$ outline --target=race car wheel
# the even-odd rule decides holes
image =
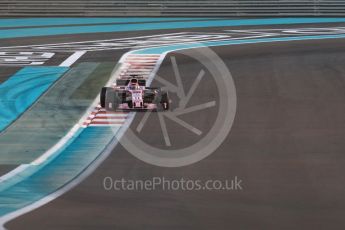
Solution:
[[[127,104],[128,104],[128,108],[133,108],[133,102],[132,101],[128,101]]]
[[[160,106],[161,104],[162,110],[167,111],[165,110],[169,110],[170,106],[170,102],[169,100],[168,93],[166,92],[162,92],[161,97]]]
[[[105,108],[106,98],[106,92],[108,87],[102,87],[100,94],[100,104],[102,108]]]
[[[109,88],[106,90],[105,103],[105,109],[108,111],[115,111],[118,107],[120,103],[121,99],[118,96],[115,90],[111,88]]]

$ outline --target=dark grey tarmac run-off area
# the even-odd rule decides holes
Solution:
[[[212,48],[226,63],[233,77],[237,92],[237,112],[233,126],[225,141],[212,155],[201,161],[192,165],[176,168],[161,168],[144,163],[135,158],[119,144],[112,153],[94,173],[74,189],[54,201],[7,224],[7,229],[179,229],[309,229],[344,229],[345,197],[344,177],[345,173],[345,52],[344,39],[332,40],[287,42],[219,47]],[[228,179],[237,176],[243,180],[243,191],[106,191],[102,184],[105,176],[110,176],[117,179],[149,179],[163,176],[169,179]],[[198,63],[184,56],[176,55],[179,65],[184,65],[181,76],[195,76],[195,71],[200,67]],[[158,73],[169,79],[174,77],[167,59]],[[210,92],[197,90],[196,101],[204,99]],[[161,133],[151,131],[151,140],[161,141]],[[150,120],[147,124],[147,129],[157,130],[157,123]],[[172,124],[169,128],[173,132],[180,127]],[[199,116],[194,116],[197,124]],[[204,81],[209,79],[206,74]],[[199,121],[199,126],[205,124]]]

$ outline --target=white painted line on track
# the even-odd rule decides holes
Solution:
[[[53,57],[55,53],[44,53],[43,52],[42,57],[49,58]]]
[[[70,131],[62,138],[51,148],[42,155],[32,162],[29,164],[33,165],[37,165],[41,164],[51,157],[52,156],[60,149],[67,144],[70,139],[77,134],[77,130],[78,131],[80,127],[79,123],[75,125],[74,125]]]
[[[174,36],[175,35],[179,35],[188,34],[188,32],[179,32],[175,33],[172,33],[151,35],[147,36],[128,37],[117,39],[96,40],[81,41],[77,42],[57,43],[52,43],[36,45],[30,45],[14,46],[0,47],[2,49],[11,49],[15,48],[19,49],[26,48],[31,48],[49,46],[58,46],[76,44],[91,43],[95,43],[95,42],[99,43],[104,42],[123,41],[131,40],[135,40],[143,38],[147,39],[151,39],[169,36],[170,35]]]
[[[86,51],[77,51],[68,58],[62,63],[58,66],[65,67],[69,67],[75,63],[78,59],[86,53]]]
[[[8,179],[9,179],[15,175],[25,170],[29,165],[30,164],[22,164],[6,174],[0,177],[0,183],[1,183],[7,180]]]
[[[127,119],[110,119],[106,118],[104,119],[94,119],[90,122],[92,123],[96,123],[94,124],[99,123],[105,123],[109,124],[116,123],[122,123]]]
[[[98,113],[98,114],[95,115],[94,118],[98,118],[99,119],[103,117],[106,118],[113,119],[117,118],[118,119],[122,118],[120,119],[125,119],[127,117],[126,114],[110,114],[110,113],[105,115],[103,114]]]

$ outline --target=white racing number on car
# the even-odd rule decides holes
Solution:
[[[142,97],[142,91],[132,91],[132,99],[135,101],[141,101]]]
[[[135,107],[141,107],[142,105],[142,91],[138,90],[139,91],[132,91],[132,101]]]

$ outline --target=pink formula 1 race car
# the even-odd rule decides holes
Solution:
[[[144,110],[162,111],[169,110],[169,102],[168,93],[161,90],[160,88],[146,87],[146,80],[134,77],[127,79],[117,79],[115,87],[103,87],[100,94],[100,101],[101,107],[106,109],[107,111],[126,110]]]

